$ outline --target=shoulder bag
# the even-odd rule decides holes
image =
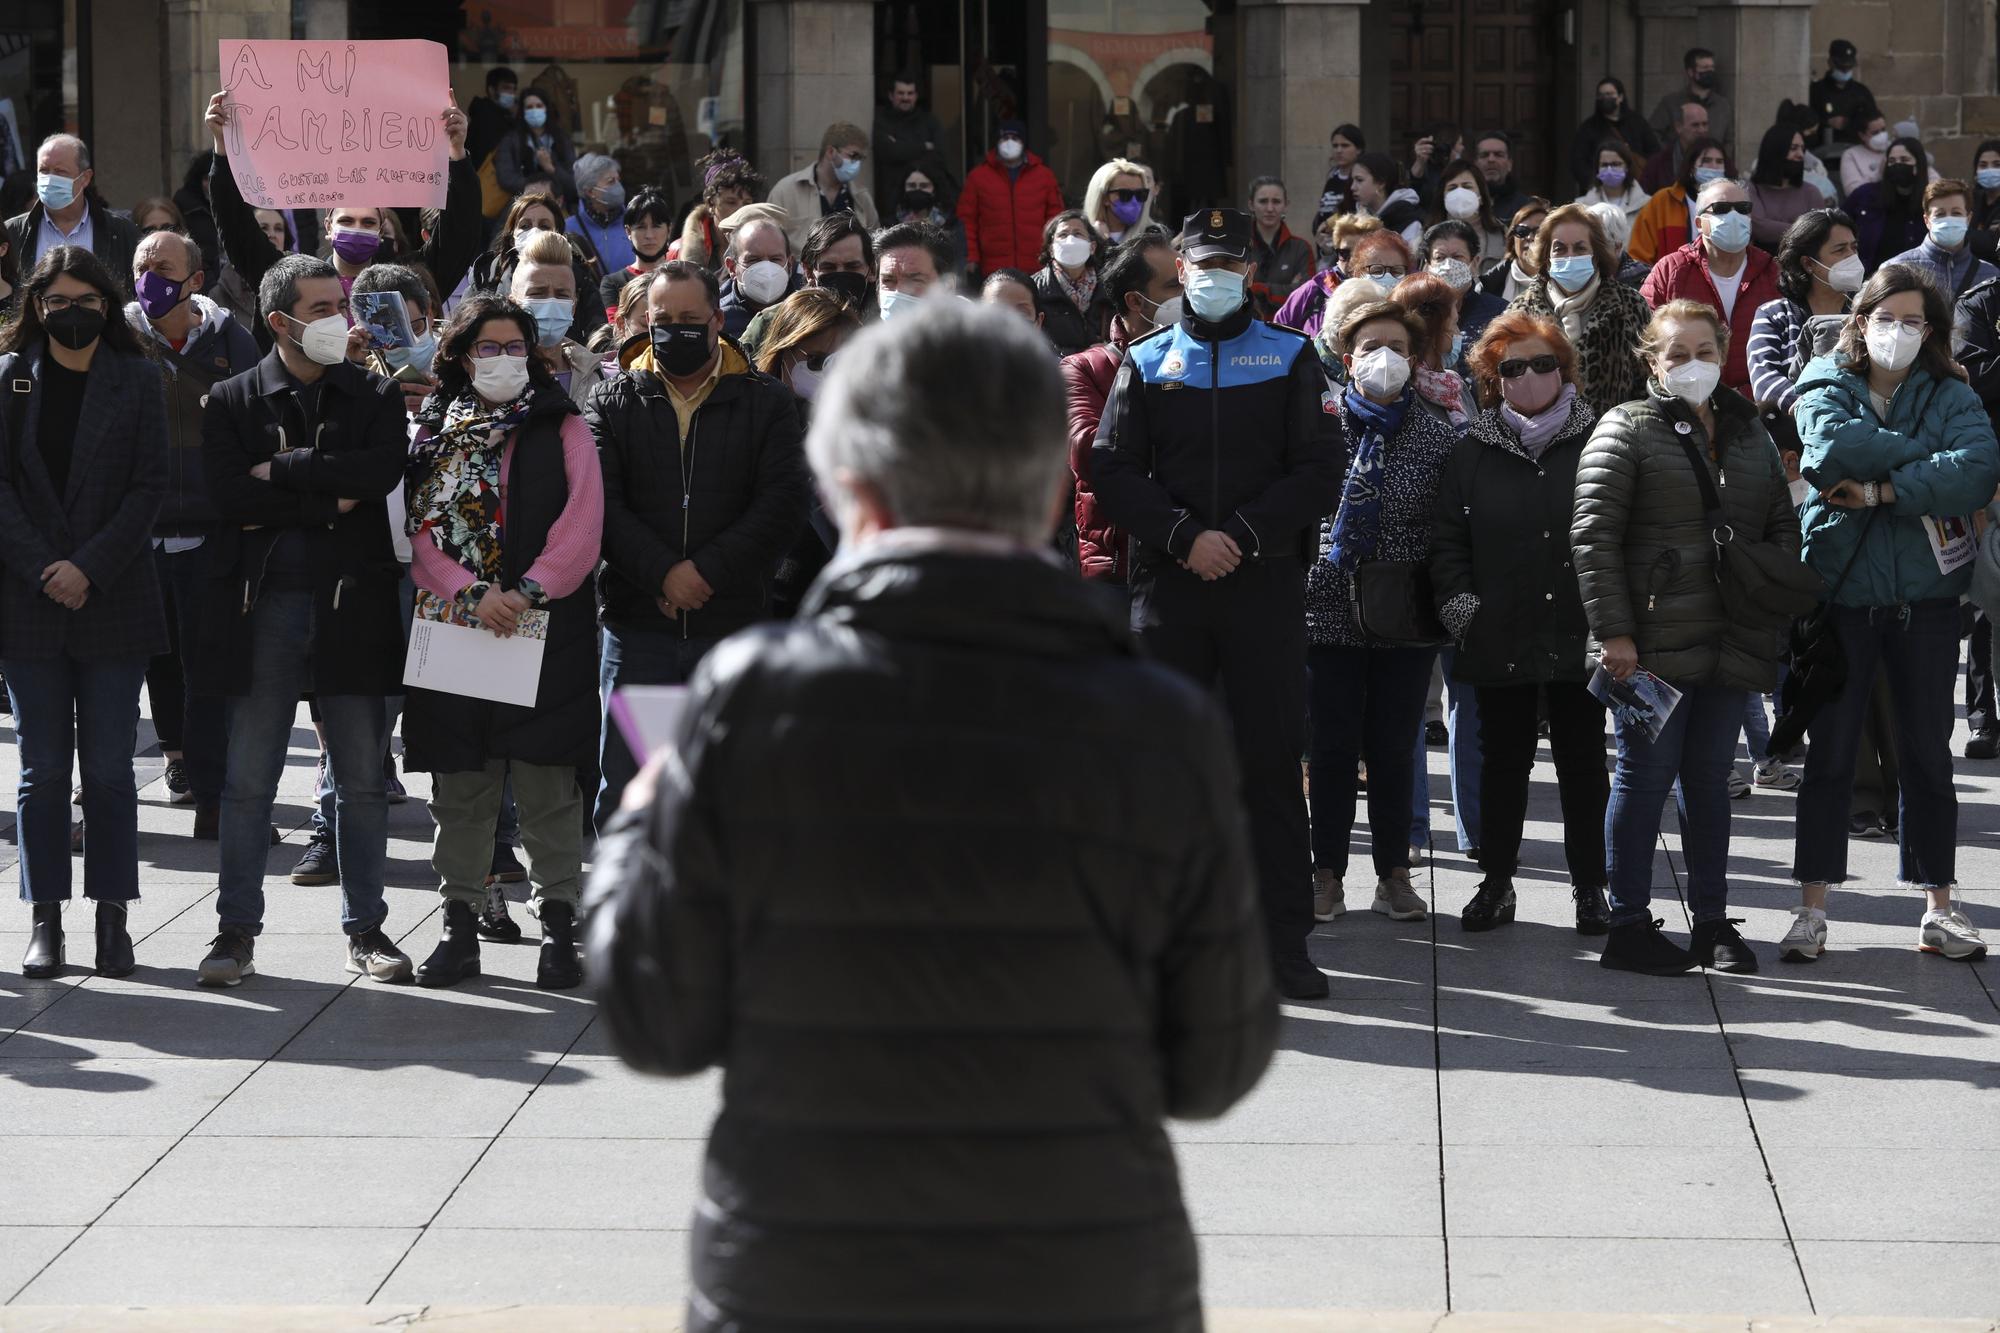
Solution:
[[[1716,483],[1692,438],[1692,426],[1676,420],[1675,434],[1694,470],[1701,490],[1706,522],[1717,549],[1717,574],[1724,610],[1733,624],[1776,630],[1814,609],[1826,593],[1824,580],[1797,555],[1787,552],[1773,542],[1750,539],[1737,535],[1724,514]]]

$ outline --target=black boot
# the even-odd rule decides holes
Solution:
[[[417,967],[414,980],[418,986],[431,988],[447,987],[480,975],[480,954],[475,915],[471,906],[456,899],[450,899],[445,903],[443,933],[439,943],[427,959]]]
[[[1490,878],[1481,882],[1474,896],[1461,912],[1461,927],[1468,932],[1484,932],[1502,924],[1512,923],[1516,919],[1517,899],[1510,880]]]
[[[96,947],[95,968],[99,975],[112,978],[125,977],[136,969],[133,943],[128,931],[128,907],[127,903],[99,901],[96,905]]]
[[[1274,951],[1272,963],[1276,990],[1281,997],[1292,1000],[1312,1000],[1326,998],[1331,991],[1327,976],[1313,964],[1301,943],[1293,948]]]
[[[1655,919],[1611,927],[1600,961],[1601,967],[1660,976],[1679,975],[1693,970],[1698,964],[1694,954],[1670,941],[1659,931],[1663,921]]]
[[[1580,935],[1597,936],[1606,934],[1610,929],[1610,913],[1605,891],[1602,886],[1579,887],[1572,890],[1575,906],[1575,929]]]
[[[538,962],[537,987],[546,990],[566,990],[579,986],[583,979],[583,972],[577,949],[575,909],[567,903],[543,902],[539,911],[542,928],[542,940]]]
[[[65,964],[65,942],[61,916],[61,902],[33,903],[30,939],[22,964],[22,973],[25,978],[33,980],[53,978],[61,972]]]
[[[1726,973],[1751,974],[1760,971],[1756,954],[1736,929],[1736,924],[1743,919],[1724,919],[1694,923],[1689,951],[1701,965]]]

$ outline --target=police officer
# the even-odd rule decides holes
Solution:
[[[1252,220],[1239,209],[1213,209],[1191,214],[1183,224],[1178,268],[1185,294],[1183,318],[1132,344],[1111,389],[1091,456],[1093,477],[1104,516],[1134,537],[1132,624],[1158,658],[1183,670],[1205,688],[1220,685],[1234,728],[1278,990],[1291,999],[1328,995],[1328,983],[1306,954],[1305,937],[1311,928],[1311,861],[1300,767],[1305,721],[1304,572],[1317,522],[1336,505],[1341,482],[1335,402],[1308,341],[1298,333],[1255,320],[1247,295]]]
[[[1833,159],[1848,146],[1860,142],[1862,130],[1876,112],[1876,104],[1872,91],[1856,77],[1857,51],[1853,43],[1845,39],[1834,39],[1829,46],[1827,73],[1813,83],[1810,90],[1812,109],[1820,125],[1822,147],[1839,151],[1822,153]]]

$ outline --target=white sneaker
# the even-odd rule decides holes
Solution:
[[[1801,906],[1793,909],[1795,921],[1779,942],[1779,956],[1782,961],[1795,962],[1810,962],[1816,960],[1825,950],[1828,933],[1824,910]]]
[[[1334,920],[1346,912],[1342,877],[1329,870],[1316,870],[1314,876],[1313,913],[1316,921],[1325,922]]]
[[[1925,912],[1920,924],[1919,950],[1923,952],[1938,954],[1951,960],[1970,960],[1983,956],[1987,950],[1986,943],[1954,900],[1951,910],[1943,912],[1932,909]]]
[[[1768,759],[1756,765],[1754,776],[1755,786],[1787,791],[1797,789],[1801,784],[1801,776],[1779,759]]]
[[[1750,795],[1752,790],[1752,783],[1742,775],[1741,771],[1732,763],[1728,776],[1728,794],[1731,799],[1741,799]]]
[[[1372,910],[1399,921],[1424,920],[1427,914],[1427,903],[1411,887],[1407,870],[1398,870],[1378,880]]]

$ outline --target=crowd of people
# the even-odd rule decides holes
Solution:
[[[1020,320],[1067,386],[1069,480],[1047,554],[1120,608],[1149,652],[1226,704],[1271,963],[1282,995],[1327,994],[1304,941],[1359,893],[1391,920],[1430,912],[1410,878],[1432,839],[1425,745],[1447,745],[1455,840],[1483,874],[1459,921],[1472,932],[1512,921],[1537,740],[1551,742],[1576,930],[1604,937],[1602,965],[1653,974],[1759,966],[1727,911],[1730,800],[1796,788],[1798,907],[1780,957],[1817,958],[1850,836],[1896,835],[1925,951],[1967,959],[1986,946],[1955,897],[1954,683],[1966,634],[1970,756],[2000,749],[1987,612],[1966,603],[2000,469],[2000,140],[1981,144],[1964,178],[1939,174],[1913,126],[1889,127],[1837,41],[1824,79],[1761,135],[1745,172],[1712,52],[1687,52],[1685,85],[1643,118],[1610,77],[1568,147],[1569,203],[1523,191],[1513,135],[1435,127],[1399,158],[1338,126],[1309,236],[1290,230],[1291,188],[1275,175],[1163,226],[1148,165],[1113,158],[1072,201],[1010,118],[960,182],[912,77],[894,77],[873,129],[831,124],[813,161],[775,178],[726,146],[702,159],[700,195],[679,200],[571,141],[546,95],[499,67],[470,108],[439,111],[450,163],[442,207],[261,210],[242,199],[226,155],[223,95],[207,111],[212,142],[173,195],[110,209],[80,139],[58,134],[38,146],[34,201],[1,232],[0,651],[20,749],[21,894],[32,914],[25,975],[59,973],[77,852],[102,973],[133,970],[127,915],[139,892],[134,754],[139,691],[149,691],[170,797],[221,850],[217,934],[196,968],[201,984],[233,986],[254,973],[275,795],[298,701],[308,699],[321,750],[312,833],[292,882],[338,886],[351,972],[442,987],[479,974],[481,944],[522,940],[506,886],[526,879],[546,988],[581,984],[580,874],[642,763],[610,716],[622,687],[686,683],[730,635],[828,605],[818,579],[845,540],[805,446],[818,395],[863,328],[971,301]],[[546,641],[532,707],[402,684],[413,616]],[[385,930],[386,806],[406,799],[402,770],[430,773],[443,936],[414,964]],[[1681,812],[1694,931],[1683,948],[1651,913],[1651,854],[1669,793]],[[351,313],[358,297],[399,300],[411,335],[400,343]],[[906,482],[883,483],[875,503],[925,507]],[[1363,802],[1369,874],[1349,873]]]

